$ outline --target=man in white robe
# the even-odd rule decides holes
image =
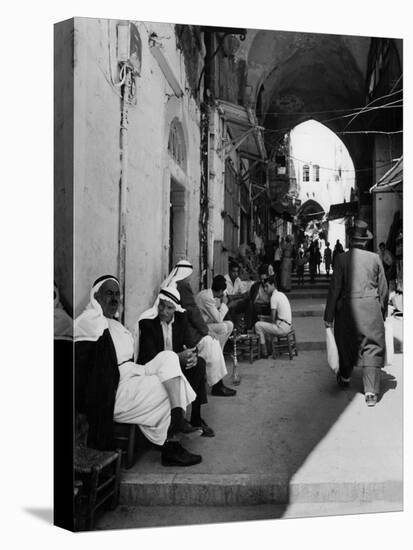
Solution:
[[[99,449],[110,448],[113,443],[113,421],[137,424],[149,441],[162,446],[162,464],[166,466],[189,466],[201,462],[201,456],[189,453],[179,443],[176,438],[179,432],[186,432],[186,423],[184,416],[187,406],[195,399],[196,395],[182,373],[177,355],[171,351],[161,352],[151,361],[145,365],[137,365],[133,359],[133,338],[130,332],[114,318],[119,306],[120,292],[118,279],[111,276],[105,276],[95,280],[87,308],[75,321],[74,328],[76,364],[76,410],[86,414],[89,425],[88,444]]]

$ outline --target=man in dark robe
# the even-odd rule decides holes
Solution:
[[[104,450],[114,449],[114,420],[137,424],[148,439],[161,447],[163,466],[188,466],[200,463],[202,458],[185,450],[177,440],[177,434],[187,432],[184,412],[191,401],[195,399],[195,394],[180,370],[178,358],[173,352],[163,352],[146,365],[137,365],[133,359],[133,339],[131,333],[115,319],[120,299],[119,281],[114,276],[104,276],[94,281],[88,306],[76,320],[74,326],[75,350],[75,403],[77,412],[85,415],[89,426],[87,443],[89,447]]]
[[[380,387],[381,369],[384,365],[385,341],[384,319],[387,308],[388,290],[383,267],[378,255],[364,249],[372,236],[363,220],[357,220],[350,234],[350,251],[336,255],[334,270],[329,289],[324,317],[326,327],[333,327],[339,355],[339,371],[337,375],[337,382],[342,387],[348,387],[354,366],[362,366],[364,391],[367,405],[372,407],[377,403]]]

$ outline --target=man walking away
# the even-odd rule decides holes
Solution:
[[[337,256],[335,260],[334,271],[330,284],[324,316],[325,326],[332,329],[334,322],[334,332],[339,354],[339,371],[337,375],[337,382],[340,387],[348,387],[355,364],[363,367],[363,382],[366,404],[371,407],[377,403],[380,389],[381,369],[384,365],[385,341],[384,316],[387,310],[388,290],[383,267],[378,255],[365,249],[367,244],[373,237],[364,221],[358,219],[350,233],[350,250]]]

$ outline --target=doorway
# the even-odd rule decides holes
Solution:
[[[185,205],[186,201],[185,192],[185,187],[177,182],[175,179],[171,178],[170,187],[169,232],[169,271],[173,270],[172,269],[181,258],[185,258],[187,254],[186,231],[186,220]]]

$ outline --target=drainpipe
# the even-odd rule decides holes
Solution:
[[[130,95],[132,83],[131,72],[126,64],[122,67],[125,72],[125,79],[122,88],[122,102],[120,128],[120,153],[121,169],[119,187],[119,224],[118,247],[118,276],[120,284],[121,297],[120,312],[120,316],[122,324],[124,323],[125,309],[125,282],[126,260],[126,223],[127,201],[128,169],[128,99]]]

